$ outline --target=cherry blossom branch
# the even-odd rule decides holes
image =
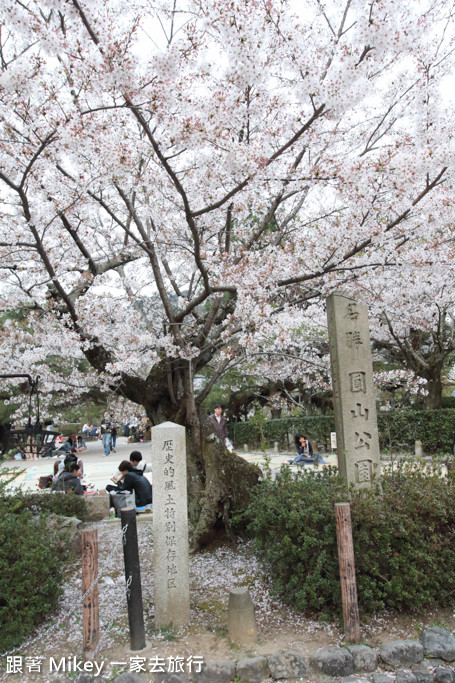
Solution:
[[[85,27],[94,43],[99,46],[100,41],[94,30],[91,26],[78,0],[72,0],[74,6],[77,10]],[[100,51],[103,52],[102,48],[100,47]]]
[[[207,383],[200,393],[196,396],[195,401],[198,406],[202,404],[202,403],[209,394],[211,390],[215,385],[220,378],[228,371],[232,359],[227,358],[223,362],[218,370],[214,374]]]
[[[172,168],[169,162],[161,150],[150,128],[139,109],[130,99],[127,95],[123,94],[128,107],[132,112],[150,142],[155,153],[178,193],[182,199],[186,220],[192,234],[195,260],[203,279],[206,290],[210,293],[210,286],[208,274],[201,258],[200,239],[198,230],[194,220],[194,215],[190,208],[189,201],[185,191],[179,179],[177,174]]]
[[[349,261],[352,257],[365,249],[373,243],[373,237],[368,237],[360,243],[355,245],[342,256],[338,264],[329,264],[324,268],[312,273],[285,279],[277,281],[278,286],[285,286],[302,282],[321,277],[341,266],[342,263]],[[387,224],[384,233],[389,232],[408,217],[411,211],[411,208],[416,206],[426,195],[443,181],[442,179],[448,168],[444,167],[431,182],[427,179],[426,185],[424,189],[411,203],[411,207],[402,212],[397,218]]]
[[[284,152],[297,142],[302,136],[325,111],[325,103],[315,110],[313,114],[300,129],[265,162],[265,167],[267,167],[284,154]],[[251,175],[236,186],[221,199],[199,210],[193,212],[193,217],[197,217],[213,211],[216,209],[220,208],[247,186],[251,181]]]
[[[118,184],[115,184],[116,189],[123,200],[129,211],[143,240],[143,243],[147,250],[158,290],[170,324],[175,323],[175,314],[165,287],[154,245],[148,236],[143,224],[132,203]]]

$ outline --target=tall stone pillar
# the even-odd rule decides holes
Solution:
[[[173,624],[177,626],[188,624],[190,620],[189,587],[188,513],[187,508],[187,473],[185,431],[185,427],[169,422],[152,427],[153,520],[154,556],[154,581],[155,627],[160,628]]]
[[[358,488],[371,486],[374,477],[378,478],[380,474],[380,457],[376,409],[367,306],[341,293],[334,293],[327,298],[327,311],[337,444],[338,465],[340,473],[349,483],[353,482]]]

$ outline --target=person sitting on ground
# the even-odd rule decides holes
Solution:
[[[295,437],[295,442],[297,453],[296,459],[285,461],[291,464],[315,464],[324,463],[324,462],[319,453],[313,453],[313,449],[311,443],[308,441],[306,436],[298,433]]]
[[[87,448],[86,443],[83,437],[79,435],[76,438],[76,452],[78,453],[87,451]]]
[[[151,472],[151,464],[147,464],[143,459],[142,454],[138,451],[132,451],[130,455],[130,461],[136,473],[142,476],[146,472]],[[114,491],[124,491],[123,478],[123,474],[118,470],[111,480],[114,483],[106,485],[106,491],[110,493]]]
[[[132,451],[129,459],[135,469],[139,474],[143,474],[146,472],[151,472],[152,468],[151,464],[147,464],[143,459],[141,452],[137,451]]]
[[[147,478],[135,471],[132,463],[128,461],[122,461],[119,466],[119,470],[122,476],[122,485],[124,491],[130,491],[135,493],[135,499],[136,507],[142,507],[153,502],[153,494],[152,487]]]
[[[68,437],[67,441],[57,450],[68,452],[75,452],[75,451],[77,444],[76,438],[76,434],[72,433],[68,436]]]
[[[72,492],[78,495],[84,495],[84,489],[80,479],[82,473],[77,462],[73,461],[68,464],[68,468],[63,470],[59,476],[54,481],[52,485],[52,491],[68,493]]]
[[[84,468],[83,461],[74,453],[71,452],[66,455],[64,459],[58,459],[54,464],[54,476],[61,474],[64,470],[68,470],[69,465],[76,462],[81,472],[82,477],[84,472]]]

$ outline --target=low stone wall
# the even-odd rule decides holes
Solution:
[[[455,639],[448,630],[435,627],[426,629],[419,640],[400,640],[384,645],[379,651],[364,645],[341,647],[320,648],[308,661],[301,654],[291,651],[273,655],[250,658],[237,661],[205,662],[200,673],[194,674],[191,680],[195,683],[230,683],[237,680],[246,683],[263,683],[270,680],[283,681],[324,681],[328,683],[333,679],[345,679],[346,683],[354,681],[368,681],[372,683],[455,683],[455,669],[449,664],[455,661]],[[128,672],[120,675],[113,679],[113,683],[142,683],[146,681],[181,683],[187,683],[190,679],[183,673],[162,673],[151,675],[145,675]]]

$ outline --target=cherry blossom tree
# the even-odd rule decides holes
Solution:
[[[153,424],[168,418],[188,426],[190,437],[191,510],[197,544],[207,541],[218,516],[227,521],[230,508],[243,502],[257,475],[241,460],[212,452],[201,430],[200,407],[212,387],[231,367],[252,354],[278,353],[297,337],[304,339],[309,307],[340,285],[347,287],[364,271],[387,268],[410,253],[426,261],[451,230],[452,204],[453,123],[443,95],[453,68],[453,6],[448,0],[348,0],[344,3],[303,0],[295,10],[290,0],[90,0],[4,0],[0,9],[0,141],[2,309],[27,308],[30,312],[26,333],[11,321],[5,332],[2,350],[3,365],[44,363],[47,345],[58,346],[66,357],[87,359],[100,382],[144,407]],[[198,394],[194,389],[194,375],[210,365],[211,378]]]
[[[383,359],[404,369],[396,373],[398,384],[414,379],[419,381],[424,390],[426,407],[430,409],[441,408],[443,384],[455,357],[455,312],[453,302],[453,284],[455,275],[453,242],[451,242],[432,252],[433,261],[425,264],[397,263],[397,268],[381,274],[376,273],[374,279],[362,292],[362,296],[371,302],[372,338]],[[393,373],[388,378],[383,376],[383,381],[393,381]]]

